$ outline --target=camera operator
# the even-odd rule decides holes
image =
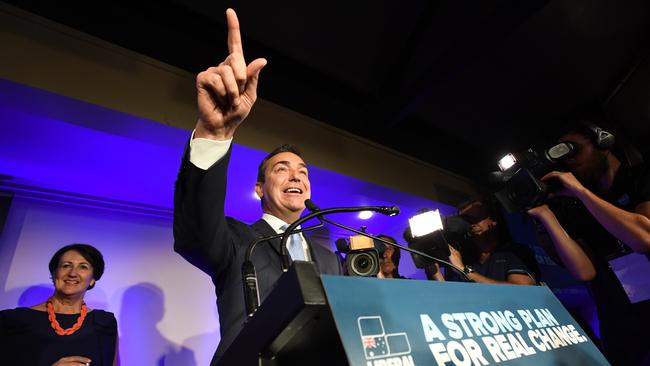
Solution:
[[[380,269],[377,275],[378,278],[389,278],[408,279],[399,274],[399,264],[401,255],[399,248],[388,245],[384,245],[384,249],[382,253],[380,253]],[[376,236],[378,237],[391,242],[397,244],[396,240],[388,235],[381,234]]]
[[[540,224],[539,228],[546,237],[540,237],[540,244],[548,246],[564,266],[579,280],[588,281],[597,307],[602,341],[609,361],[615,365],[629,365],[650,364],[646,338],[638,336],[650,330],[650,300],[631,302],[608,262],[614,258],[628,255],[633,251],[644,254],[650,251],[650,175],[645,167],[635,170],[616,156],[613,152],[613,135],[592,124],[582,122],[572,124],[562,135],[559,140],[573,142],[578,149],[576,154],[565,161],[567,172],[554,171],[544,176],[543,181],[558,180],[562,187],[550,195],[549,203],[528,210],[529,214]],[[636,255],[636,259],[640,258],[647,261],[647,257]]]
[[[533,268],[535,274],[539,274],[533,253],[524,245],[511,243],[506,226],[495,203],[488,199],[483,198],[472,200],[460,206],[459,211],[460,216],[470,224],[469,239],[460,245],[460,250],[450,245],[450,253],[449,261],[456,266],[464,270],[470,279],[479,283],[502,284],[535,285],[536,281],[528,266]],[[458,276],[455,272],[448,272],[447,279],[457,280]],[[520,256],[526,258],[529,266],[525,265]]]

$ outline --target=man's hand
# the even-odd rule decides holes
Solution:
[[[551,180],[557,180],[562,187],[560,190],[554,191],[549,194],[549,197],[560,196],[566,196],[579,198],[579,195],[585,191],[586,189],[577,179],[571,172],[564,172],[552,171],[541,178],[542,181],[547,182]]]
[[[257,98],[257,87],[260,71],[268,62],[262,58],[253,61],[247,65],[244,56],[238,19],[234,10],[228,9],[226,13],[228,30],[228,44],[229,56],[216,67],[211,67],[198,74],[196,83],[199,114],[195,133],[195,137],[223,140],[232,138],[237,127],[248,115]]]

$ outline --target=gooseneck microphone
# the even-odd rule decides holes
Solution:
[[[246,312],[249,317],[253,316],[259,306],[260,302],[257,277],[255,268],[251,260],[252,255],[256,246],[261,242],[281,238],[285,233],[281,233],[257,238],[248,246],[245,255],[245,259],[242,265],[241,271],[242,275],[242,280],[244,292],[244,297]],[[323,222],[319,219],[319,224],[300,229],[293,231],[288,230],[284,231],[293,234],[315,229],[323,226]]]
[[[400,211],[398,206],[368,206],[346,207],[339,207],[324,209],[320,209],[308,198],[305,202],[305,206],[312,212],[300,218],[290,225],[283,234],[281,248],[280,246],[282,261],[282,271],[287,272],[290,266],[291,261],[286,244],[294,229],[301,224],[315,217],[324,221],[322,215],[333,213],[351,212],[372,211],[381,213],[385,215],[392,216],[399,214]],[[312,208],[316,208],[318,210],[312,210]]]
[[[347,230],[383,243],[426,258],[434,261],[438,263],[442,263],[458,272],[462,277],[468,280],[468,282],[474,282],[463,270],[449,262],[414,249],[397,244],[379,237],[374,236],[365,232],[355,229],[339,223],[334,222],[319,215],[322,215],[326,213],[331,213],[330,210],[337,210],[335,209],[326,209],[322,210],[312,201],[309,199],[305,201],[305,206],[323,222],[326,222],[330,224]],[[378,208],[375,212],[383,212],[379,210],[386,212],[395,212],[399,213],[399,209],[396,205],[390,208],[386,207],[368,206]],[[351,212],[349,211],[340,211],[343,212]],[[365,211],[365,209],[359,211]]]
[[[304,203],[305,203],[306,208],[311,212],[318,211],[320,211],[320,208],[310,199],[306,199]]]
[[[325,209],[321,209],[310,199],[305,200],[305,205],[308,210],[312,212],[318,211],[320,215],[321,214],[337,213],[344,212],[350,212],[371,211],[378,212],[385,215],[390,216],[394,216],[399,214],[400,210],[398,206],[367,206],[345,207],[338,207]]]

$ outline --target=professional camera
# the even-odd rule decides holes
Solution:
[[[345,254],[345,262],[344,266],[346,274],[352,276],[362,276],[367,277],[376,276],[380,269],[380,256],[383,252],[385,248],[382,242],[376,242],[372,239],[365,236],[359,235],[350,237],[349,241],[344,238],[336,239],[337,252]]]
[[[440,215],[439,210],[421,210],[418,214],[409,219],[409,226],[404,233],[404,237],[410,248],[417,250],[435,258],[446,260],[450,255],[449,244],[460,250],[470,235],[471,224],[458,215],[452,215],[444,217]],[[416,268],[425,268],[435,262],[417,254],[411,254]]]
[[[490,173],[490,181],[498,186],[495,196],[498,200],[509,213],[521,211],[540,204],[547,196],[549,192],[559,188],[560,184],[557,180],[541,181],[540,179],[546,174],[554,170],[558,170],[561,161],[574,155],[577,151],[576,145],[571,142],[563,142],[554,145],[547,149],[540,151],[529,149],[517,155],[509,154],[500,160],[498,164],[500,170]]]

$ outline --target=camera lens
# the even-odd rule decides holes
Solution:
[[[369,253],[353,253],[354,257],[350,264],[351,270],[355,275],[360,276],[374,276],[377,272],[379,267],[376,259]]]
[[[362,257],[358,259],[357,264],[358,268],[365,270],[368,268],[369,264],[369,259],[364,256],[362,256]]]

